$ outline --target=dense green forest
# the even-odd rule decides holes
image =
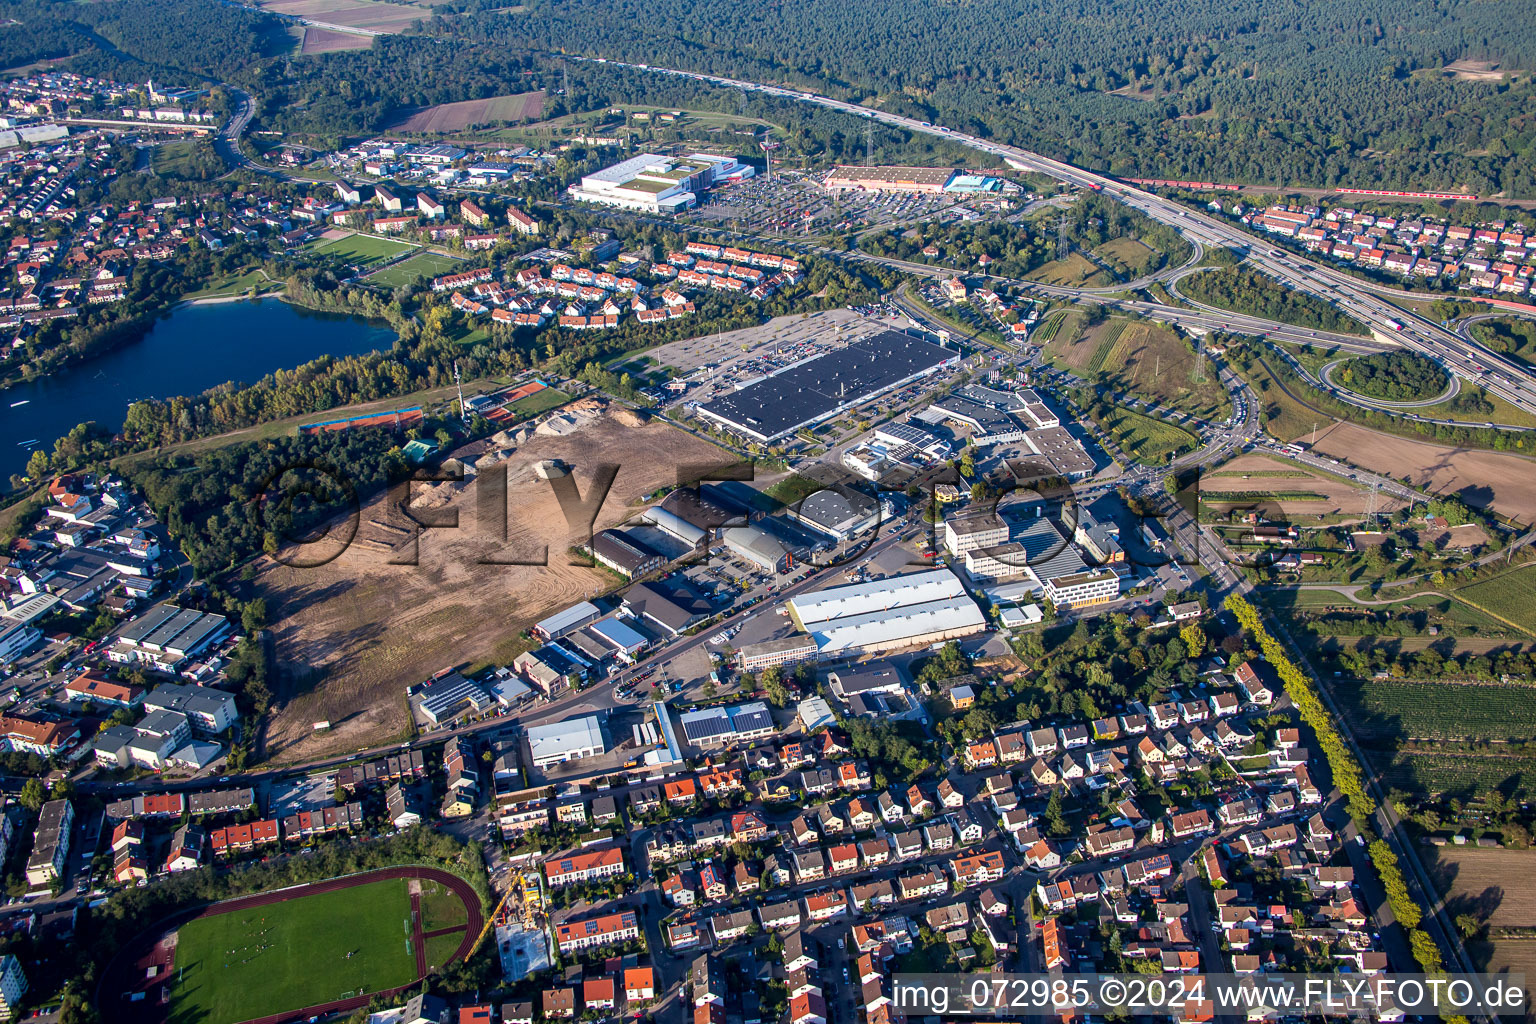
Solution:
[[[807,87],[1043,151],[1110,173],[1320,185],[1354,182],[1530,194],[1536,187],[1530,70],[1536,69],[1536,35],[1516,28],[1529,23],[1529,6],[1519,0],[1344,0],[1331,4],[1245,0],[1162,0],[1106,6],[1059,0],[999,0],[935,6],[916,0],[861,0],[835,5],[799,0],[723,5],[687,0],[537,0],[508,14],[497,0],[476,0],[474,16],[442,15],[429,30],[454,38],[643,62]],[[1441,72],[1457,59],[1488,61],[1525,72],[1517,81],[1461,81]]]
[[[1153,0],[1105,7],[1066,0],[992,0],[935,6],[916,0],[858,0],[838,5],[792,0],[722,5],[683,0],[537,0],[510,8],[499,0],[467,0],[440,6],[418,35],[378,36],[369,50],[305,56],[294,54],[279,20],[253,9],[185,0],[116,0],[109,4],[59,5],[20,0],[7,6],[18,22],[0,43],[6,65],[75,53],[76,69],[137,80],[149,71],[189,80],[220,78],[253,91],[267,126],[332,138],[377,130],[399,109],[546,87],[553,113],[640,101],[736,112],[780,123],[829,163],[861,151],[860,120],[783,101],[590,62],[569,61],[570,94],[560,96],[561,53],[600,56],[791,84],[1025,146],[1114,174],[1311,185],[1357,184],[1536,195],[1536,41],[1525,0],[1344,0],[1331,4],[1245,0]],[[926,148],[950,163],[946,144],[882,130],[881,159],[917,159]],[[1455,61],[1484,62],[1488,75],[1460,75],[1444,70]]]
[[[1518,360],[1529,365],[1536,364],[1536,321],[1508,317],[1484,321],[1473,324],[1471,330],[1474,337],[1493,352]]]
[[[153,74],[182,85],[200,84],[206,79],[229,80],[249,70],[254,63],[291,47],[292,41],[277,17],[231,3],[209,3],[202,0],[116,0],[110,3],[65,4],[43,0],[7,0],[4,15],[13,21],[0,36],[0,67],[12,67],[43,59],[73,57],[72,70],[122,81],[139,82]]]
[[[1368,331],[1364,325],[1316,297],[1291,290],[1258,272],[1234,268],[1212,270],[1190,275],[1178,283],[1180,291],[1195,301],[1240,313],[1278,321],[1296,326],[1334,332],[1365,335]]]
[[[1391,401],[1414,401],[1433,398],[1443,393],[1449,383],[1449,375],[1433,361],[1419,354],[1401,351],[1374,354],[1349,360],[1334,372],[1335,382],[1364,395]]]
[[[199,575],[205,578],[307,533],[329,518],[355,509],[355,502],[405,475],[408,467],[393,437],[382,431],[354,430],[311,436],[281,437],[261,442],[221,447],[193,455],[170,455],[135,465],[126,472],[161,518]],[[337,476],[308,466],[338,467],[348,486],[337,486]],[[262,500],[262,493],[289,495],[289,500]]]

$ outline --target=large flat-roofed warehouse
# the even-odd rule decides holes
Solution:
[[[733,433],[767,444],[806,425],[812,424],[959,360],[959,353],[899,331],[885,331],[788,367],[696,408],[699,415]]]
[[[694,205],[700,192],[726,179],[752,176],[753,169],[732,157],[698,153],[683,157],[672,157],[646,152],[583,177],[580,184],[568,188],[568,195],[576,200],[653,213],[674,213]]]
[[[871,654],[968,636],[986,629],[986,617],[967,593],[959,578],[948,569],[936,569],[902,576],[832,588],[798,596],[787,602],[792,620],[817,641],[819,659],[825,660]]]
[[[897,166],[869,167],[838,165],[828,175],[824,186],[830,191],[849,190],[872,191],[888,191],[925,194],[941,194],[958,172],[952,168],[932,168]]]
[[[556,723],[532,727],[526,730],[532,765],[541,768],[573,759],[601,754],[607,749],[599,719],[594,714]]]

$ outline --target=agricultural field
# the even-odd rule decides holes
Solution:
[[[366,279],[367,283],[392,288],[413,284],[422,279],[435,277],[455,272],[460,269],[463,262],[462,258],[426,250],[421,250],[401,261],[370,274]]]
[[[372,44],[372,36],[337,31],[309,26],[304,26],[299,53],[304,54],[322,54],[342,51],[368,49]]]
[[[1124,408],[1117,407],[1099,421],[1099,425],[1108,432],[1127,455],[1144,464],[1156,466],[1165,464],[1172,458],[1197,446],[1198,438],[1193,434],[1177,426]]]
[[[1258,453],[1246,453],[1225,462],[1215,471],[1202,474],[1200,480],[1201,502],[1220,505],[1224,493],[1230,495],[1233,502],[1245,502],[1241,495],[1265,491],[1286,515],[1306,514],[1328,516],[1359,517],[1365,515],[1369,498],[1368,490],[1340,477],[1287,460]],[[1402,506],[1401,501],[1378,493],[1376,511],[1390,514]]]
[[[176,945],[170,1019],[212,1024],[230,1024],[299,1009],[329,1001],[409,984],[417,977],[414,955],[410,949],[411,913],[406,879],[390,879],[363,885],[196,919],[178,929]]]
[[[361,271],[396,258],[418,247],[405,242],[363,234],[350,233],[332,237],[326,237],[308,245],[311,251],[319,254],[336,257],[348,265]]]
[[[1107,355],[1106,337],[1113,331],[1117,331],[1126,321],[1111,318],[1091,326],[1087,325],[1087,317],[1079,312],[1069,312],[1055,315],[1057,326],[1053,329],[1049,321],[1036,333],[1036,341],[1043,346],[1046,357],[1059,367],[1086,376],[1096,371],[1091,369],[1101,350]]]
[[[399,118],[387,126],[387,130],[408,132],[435,133],[455,132],[498,122],[516,122],[537,120],[541,116],[545,100],[544,91],[504,95],[480,99],[441,104],[402,113]]]
[[[1529,886],[1516,884],[1536,871],[1536,851],[1454,845],[1426,848],[1422,855],[1427,870],[1444,899],[1447,912],[1452,919],[1468,913],[1490,929],[1491,941],[1473,941],[1465,944],[1475,968],[1488,973],[1520,973],[1536,977],[1536,896]]]
[[[1536,635],[1536,567],[1527,566],[1491,578],[1475,582],[1456,591],[1456,596],[1499,619],[1513,624]]]
[[[1392,756],[1367,750],[1367,757],[1373,761],[1385,786],[1406,792],[1470,800],[1481,794],[1496,791],[1508,797],[1527,801],[1536,795],[1536,757],[1508,756],[1498,753],[1488,754],[1438,748],[1432,743],[1415,749],[1401,752]]]
[[[1414,486],[1440,494],[1455,495],[1471,506],[1485,508],[1528,525],[1536,520],[1536,459],[1512,453],[1455,447],[1394,436],[1349,423],[1338,423],[1319,433],[1314,450],[1320,454],[1341,459],[1365,469],[1407,481]],[[1293,438],[1305,431],[1289,434]]]
[[[425,20],[431,16],[431,5],[386,3],[379,0],[260,0],[259,7],[273,13],[317,23],[320,27],[331,26],[364,30],[369,33],[392,34],[406,30],[415,20]]]
[[[1420,683],[1395,680],[1334,680],[1330,688],[1348,712],[1352,730],[1367,744],[1388,740],[1418,741],[1459,740],[1521,741],[1536,739],[1536,688],[1524,685],[1488,685],[1445,683]]]
[[[1079,253],[1071,253],[1064,259],[1049,262],[1028,274],[1025,279],[1050,285],[1072,287],[1108,287],[1117,283],[1112,277],[1095,263]]]
[[[580,494],[588,494],[597,464],[612,463],[621,467],[591,529],[603,530],[634,512],[643,496],[675,482],[677,465],[726,465],[734,460],[720,449],[660,420],[641,424],[631,412],[592,398],[565,406],[559,427],[517,428],[504,441],[516,448],[507,463],[509,492],[520,496],[508,513],[506,546],[476,529],[472,483],[443,483],[424,487],[414,501],[421,510],[460,508],[461,530],[429,532],[420,538],[418,566],[391,565],[396,546],[411,535],[386,494],[364,503],[355,540],[324,566],[309,569],[264,562],[255,584],[271,611],[278,700],[267,731],[265,756],[280,763],[303,760],[401,737],[409,722],[403,690],[449,665],[507,663],[526,646],[518,631],[557,609],[611,589],[614,579],[604,571],[573,562],[568,550],[586,537],[587,524],[569,525],[551,486],[536,475],[542,460],[559,459],[571,466]],[[483,564],[491,556],[518,555],[531,565]],[[314,733],[313,721],[332,721],[329,732]]]
[[[667,141],[677,137],[714,140],[727,133],[751,136],[765,128],[772,135],[783,137],[786,133],[782,126],[760,119],[713,111],[633,105],[624,107],[622,116],[608,111],[566,114],[559,117],[501,130],[496,136],[510,141],[525,142],[546,141],[576,134],[610,135],[629,133],[637,143],[643,143],[663,132]],[[662,115],[669,117],[676,117],[664,123],[657,118]]]

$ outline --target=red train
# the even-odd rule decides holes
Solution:
[[[1341,187],[1334,190],[1339,193],[1421,199],[1476,200],[1477,196],[1455,193],[1383,190],[1346,188]]]
[[[1125,180],[1133,184],[1149,186],[1177,187],[1204,190],[1239,191],[1242,186],[1204,181],[1197,181],[1131,178]]]

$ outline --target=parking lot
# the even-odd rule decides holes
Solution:
[[[827,172],[810,176],[794,171],[776,171],[771,179],[761,176],[729,188],[715,190],[693,213],[699,219],[736,222],[746,229],[783,234],[814,234],[830,231],[847,231],[917,220],[948,220],[978,216],[952,195],[916,195],[893,193],[828,192],[821,183]]]
[[[700,371],[700,381],[672,401],[705,402],[719,393],[732,391],[742,384],[892,326],[892,321],[866,317],[848,309],[833,309],[800,316],[777,317],[762,325],[712,336],[694,338],[665,345],[647,352],[653,363],[672,368],[683,378]]]

